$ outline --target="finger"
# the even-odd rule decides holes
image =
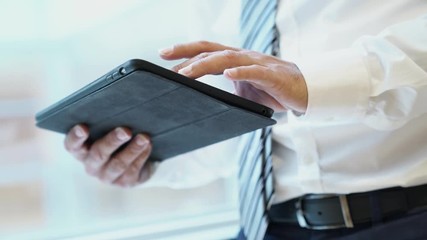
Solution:
[[[203,52],[198,55],[183,62],[173,67],[172,68],[173,71],[178,72],[179,70],[188,66],[194,62],[200,60],[209,56],[213,53],[216,53],[214,52]]]
[[[280,105],[277,101],[272,99],[271,94],[277,92],[277,86],[278,84],[274,81],[277,81],[275,75],[271,69],[267,67],[259,65],[252,65],[248,66],[243,66],[224,70],[224,76],[236,82],[240,81],[244,81],[254,87],[252,88],[248,88],[236,89],[238,95],[249,99],[262,104],[271,103],[266,105]]]
[[[265,91],[259,86],[253,83],[247,82],[238,82],[234,81],[235,91],[236,94],[242,97],[261,104],[270,107],[276,111],[277,110],[281,110],[284,108],[283,107],[275,98]]]
[[[88,150],[86,144],[85,146],[85,141],[86,141],[89,135],[89,131],[87,127],[83,125],[75,125],[68,133],[64,141],[64,145],[65,149],[69,152],[76,158],[80,160],[84,159],[88,153]]]
[[[300,112],[305,112],[308,100],[307,88],[304,79],[302,79],[291,65],[287,66],[272,65],[268,67],[256,65],[249,66],[245,66],[224,70],[224,76],[234,81],[246,81],[255,87],[267,93],[275,99],[276,99],[276,102],[273,107],[274,109],[278,102],[284,109],[291,109]],[[280,74],[285,73],[287,74]]]
[[[131,138],[131,134],[129,129],[124,128],[120,127],[112,131],[102,138],[93,143],[89,151],[87,159],[83,160],[86,166],[86,169],[89,173],[98,172],[102,167],[110,158],[112,153],[118,149],[122,145],[127,142]]]
[[[160,55],[163,59],[169,60],[173,60],[185,58],[191,58],[201,53],[206,52],[210,52],[226,50],[233,50],[237,51],[240,49],[221,45],[221,44],[205,41],[198,41],[194,42],[182,44],[178,44],[170,48],[166,48],[159,51]]]
[[[112,183],[118,178],[126,172],[126,171],[144,150],[148,147],[149,143],[148,137],[138,133],[125,149],[114,155],[104,166],[102,170],[99,175],[101,180],[105,182]]]
[[[127,169],[114,183],[114,184],[125,187],[128,186],[133,186],[139,183],[145,182],[149,177],[150,175],[150,166],[147,162],[149,156],[150,156],[152,148],[151,144],[148,144],[146,148],[144,150],[137,158]]]
[[[273,95],[286,95],[285,93],[291,94],[299,92],[298,93],[306,91],[305,81],[291,65],[278,65],[263,66],[259,65],[243,66],[230,69],[226,69],[224,72],[224,76],[234,81],[247,81],[255,86],[268,92]]]
[[[192,63],[188,66],[179,70],[179,73],[191,78],[198,78],[205,75],[210,74],[219,74],[223,73],[225,69],[232,68],[239,66],[244,66],[254,64],[256,60],[248,55],[244,53],[238,51],[230,50],[225,50],[211,55],[199,60]]]
[[[249,66],[242,66],[228,69],[224,70],[224,76],[234,81],[251,81],[249,82],[255,83],[260,86],[264,86],[271,82],[271,70],[267,67],[259,65],[251,65]]]

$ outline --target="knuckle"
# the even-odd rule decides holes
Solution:
[[[201,40],[197,42],[199,43],[198,44],[203,47],[207,47],[207,46],[211,45],[211,42],[205,40]]]
[[[110,157],[108,155],[107,157],[99,147],[95,147],[91,149],[90,159],[88,159],[92,162],[96,163],[103,162],[105,158],[106,159]]]
[[[207,52],[203,52],[199,54],[198,57],[200,59],[202,59],[207,57],[211,54]]]
[[[253,50],[243,49],[241,50],[240,51],[241,54],[249,55],[253,55],[255,52]]]
[[[176,44],[172,46],[172,50],[175,51],[183,47],[183,44]]]
[[[141,172],[141,167],[137,166],[139,165],[135,163],[133,164],[129,167],[127,171],[128,171],[128,175],[132,175],[133,176],[139,174],[140,170]]]
[[[204,68],[209,67],[212,63],[210,59],[206,57],[197,57],[193,63],[187,66],[188,70],[192,73],[196,73],[196,74],[201,71],[203,71]],[[201,55],[205,56],[204,55],[208,56],[209,54],[210,53],[205,53]]]
[[[127,187],[131,186],[132,182],[130,182],[128,177],[124,176],[123,175],[120,179],[113,183],[116,185],[122,187]]]
[[[128,175],[124,175],[122,179],[124,181],[122,182],[128,185],[133,184],[135,184],[137,181],[138,177],[137,175],[133,175],[127,174]]]
[[[264,61],[263,58],[264,55],[263,55],[260,53],[256,51],[252,50],[244,50],[244,51],[240,53],[243,54],[256,61]]]
[[[85,170],[88,175],[93,176],[97,176],[97,170],[94,168],[90,166],[86,165],[85,166]]]
[[[252,65],[252,69],[255,71],[264,73],[265,67],[264,67],[260,65]]]
[[[234,69],[236,77],[240,77],[244,76],[243,73],[244,75],[244,70],[241,68],[236,68]]]
[[[184,68],[189,64],[188,60],[183,62],[179,64],[178,64],[172,68],[174,71],[178,71],[183,68]]]
[[[108,167],[109,171],[112,172],[120,172],[125,170],[127,166],[124,162],[124,161],[118,158],[113,158],[115,159],[112,159]]]
[[[186,67],[189,70],[187,71],[191,73],[193,72],[198,68],[201,66],[203,66],[204,62],[204,59],[202,59],[200,60],[195,62]]]
[[[282,71],[282,67],[283,68],[281,64],[271,64],[270,67],[271,70],[275,72],[277,72]]]
[[[238,54],[239,53],[233,50],[224,50],[222,54],[223,54],[224,57],[230,60],[234,60],[237,56]]]
[[[119,187],[123,187],[122,188],[126,187],[126,184],[121,181],[118,181],[113,184]]]
[[[127,151],[127,148],[129,152],[133,154],[133,155],[138,154],[142,152],[144,148],[143,146],[140,146],[135,143],[131,144],[126,148]]]
[[[172,66],[172,71],[177,71],[182,68],[182,64],[179,64],[177,65],[173,67]]]
[[[98,177],[99,180],[104,183],[112,183],[112,181],[109,175],[105,174],[103,174],[95,176]]]

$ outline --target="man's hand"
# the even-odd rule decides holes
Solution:
[[[88,174],[96,177],[104,182],[124,187],[128,187],[136,185],[145,181],[149,178],[150,172],[149,166],[146,162],[151,152],[152,147],[148,137],[142,134],[138,134],[132,139],[131,130],[119,127],[115,129],[89,146],[85,143],[89,136],[89,131],[87,127],[83,125],[76,125],[67,135],[64,144],[66,149],[76,158],[83,163]],[[115,151],[125,143],[129,144],[119,152]]]
[[[291,110],[304,114],[307,108],[308,96],[306,84],[304,78],[296,65],[272,56],[252,51],[229,47],[215,43],[202,41],[198,42],[175,45],[174,47],[161,50],[160,53],[161,57],[167,60],[174,60],[186,58],[188,59],[173,68],[174,71],[192,78],[198,78],[208,74],[222,74],[233,82],[236,90],[236,94],[243,97],[270,107],[276,111],[282,111]]]

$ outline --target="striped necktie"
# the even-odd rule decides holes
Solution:
[[[239,181],[240,219],[240,223],[246,238],[250,240],[254,240],[263,239],[268,225],[267,210],[271,204],[271,201],[274,190],[271,155],[271,128],[266,128],[245,135],[247,142],[240,160]],[[243,48],[270,54],[277,55],[278,51],[278,37],[277,30],[275,26],[275,18],[277,6],[277,0],[242,0],[241,26],[242,44]]]

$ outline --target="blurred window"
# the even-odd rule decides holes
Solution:
[[[193,27],[197,13],[192,7],[197,0],[136,0],[116,1],[94,0],[89,1],[19,0],[3,0],[0,4],[0,115],[0,239],[222,239],[234,237],[238,230],[238,215],[236,210],[235,177],[221,179],[199,188],[179,190],[158,187],[122,189],[105,185],[86,175],[82,166],[65,152],[63,145],[63,135],[34,128],[34,116],[36,112],[85,85],[113,67],[131,58],[142,58],[167,67],[173,64],[160,60],[156,53],[158,49],[180,42],[195,40],[202,31],[196,31]],[[204,37],[227,43],[233,38],[231,32],[224,27],[223,35],[207,31]],[[222,14],[219,9],[210,9],[210,17]],[[214,23],[204,18],[208,30]],[[224,5],[226,1],[211,0],[219,5]]]

